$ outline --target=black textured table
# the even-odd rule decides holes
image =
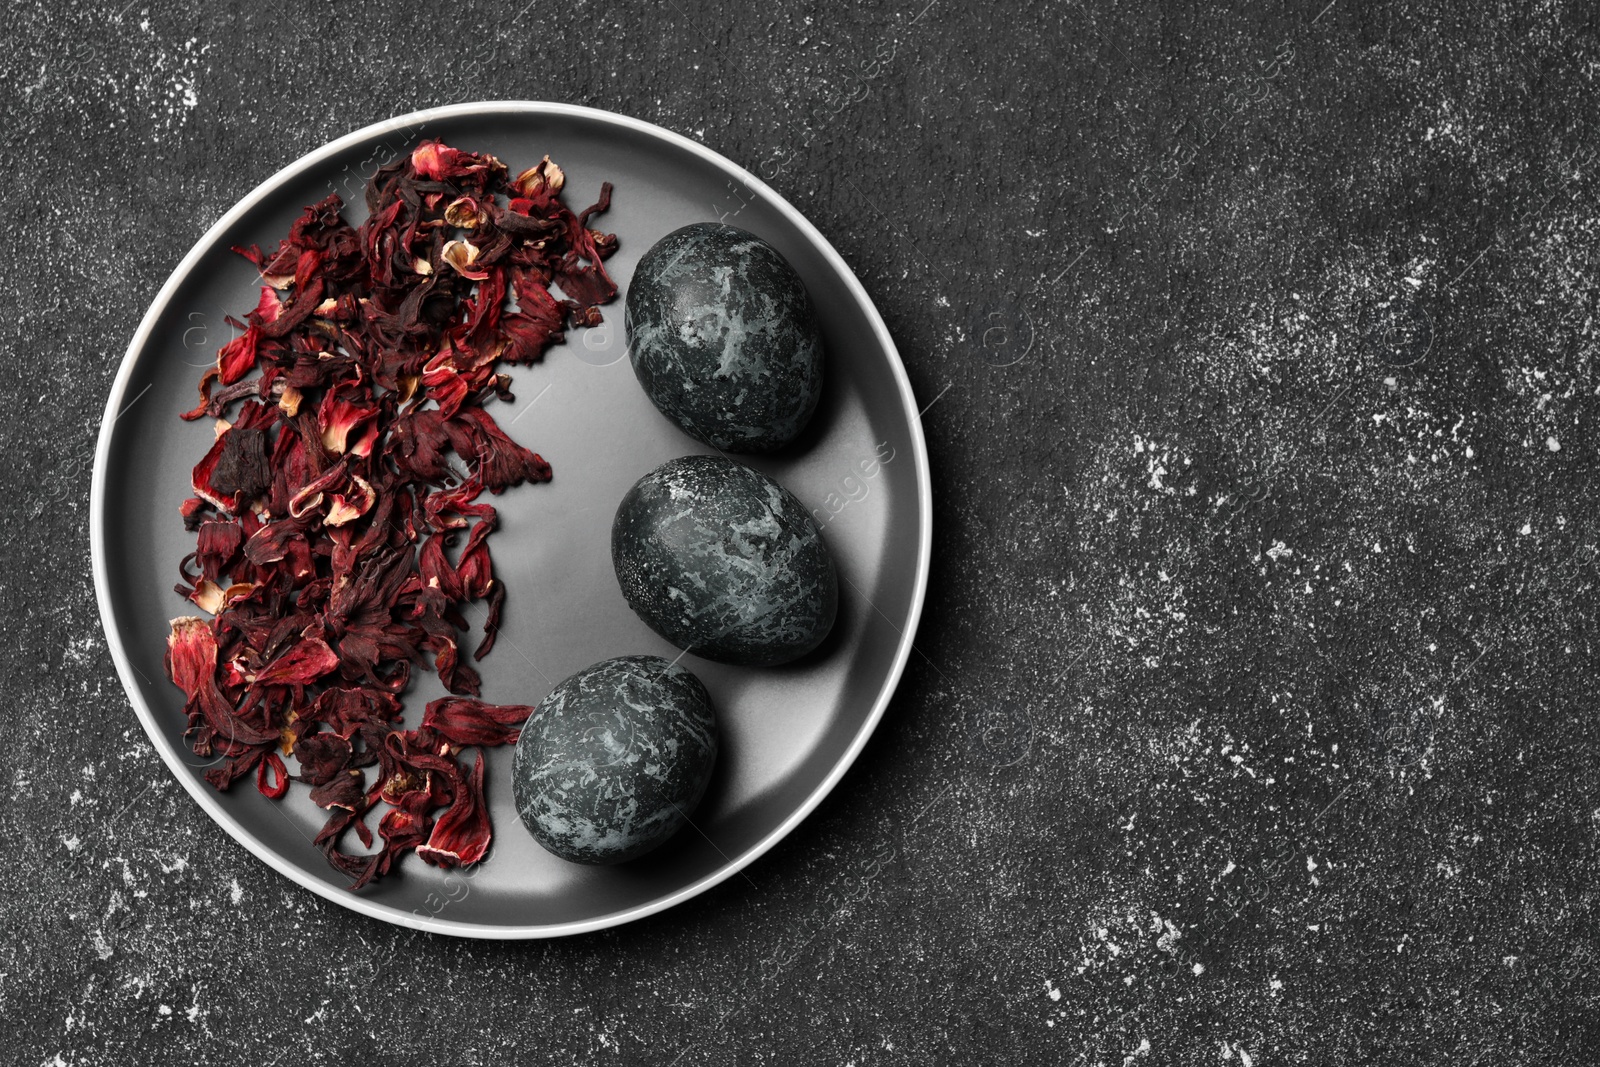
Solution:
[[[1595,878],[1600,793],[1594,737],[1597,256],[1596,14],[1589,4],[1291,3],[1245,8],[1117,3],[871,6],[534,3],[13,6],[4,47],[4,487],[8,560],[0,591],[6,633],[0,1059],[21,1064],[232,1063],[1362,1063],[1579,1063],[1598,1039]],[[111,667],[92,594],[86,526],[90,458],[103,400],[135,323],[185,249],[244,192],[304,151],[369,122],[432,104],[484,98],[561,99],[636,115],[700,140],[767,178],[834,242],[883,310],[923,404],[937,493],[934,571],[917,653],[873,743],[822,808],[745,876],[645,922],[558,942],[480,943],[411,933],[335,908],[254,861],[190,802],[146,742]]]

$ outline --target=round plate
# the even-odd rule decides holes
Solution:
[[[829,243],[791,206],[756,177],[705,147],[651,124],[595,110],[546,102],[464,104],[420,112],[368,127],[310,153],[257,187],[206,233],[163,286],[130,345],[112,390],[100,432],[92,488],[91,534],[94,576],[108,643],[127,692],[157,751],[203,809],[244,846],[287,877],[343,906],[404,926],[464,936],[522,938],[564,935],[619,924],[666,908],[727,879],[775,844],[821,801],[859,753],[888,703],[905,664],[924,597],[931,543],[930,479],[916,403],[889,333],[859,282]],[[549,154],[567,172],[566,203],[579,209],[596,199],[602,180],[615,183],[614,204],[596,224],[620,239],[608,268],[624,291],[639,258],[661,236],[689,222],[719,220],[755,232],[775,245],[803,277],[818,312],[827,352],[825,396],[802,441],[775,457],[745,457],[813,507],[842,575],[840,619],[823,649],[794,665],[773,669],[735,668],[688,656],[682,661],[705,682],[719,711],[723,744],[717,772],[691,826],[644,859],[608,869],[569,864],[543,851],[520,825],[510,794],[510,748],[490,750],[487,787],[496,836],[490,856],[469,871],[443,872],[406,856],[388,878],[355,894],[310,843],[325,816],[296,785],[282,802],[267,801],[246,781],[218,794],[201,777],[207,764],[184,744],[181,693],[164,677],[163,658],[169,618],[194,610],[173,591],[180,559],[194,548],[177,511],[213,434],[209,422],[183,423],[201,373],[232,333],[223,320],[256,304],[257,272],[229,246],[275,246],[303,207],[338,191],[353,224],[365,217],[363,190],[371,172],[426,137],[499,157],[515,172]],[[481,664],[484,700],[536,704],[567,674],[622,653],[679,654],[634,616],[618,591],[609,556],[609,529],[616,506],[634,480],[668,458],[706,451],[656,412],[635,380],[626,354],[621,297],[598,328],[573,332],[534,366],[510,368],[517,400],[494,411],[502,428],[553,464],[553,482],[515,488],[495,499],[502,525],[491,541],[496,571],[509,590],[498,645]],[[444,694],[434,675],[421,673],[404,699],[413,725],[425,700]]]

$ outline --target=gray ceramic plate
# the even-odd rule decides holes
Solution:
[[[795,209],[753,175],[697,143],[640,121],[579,107],[509,101],[452,106],[404,116],[345,136],[293,163],[249,194],[202,237],[163,286],[130,345],[108,401],[93,473],[91,528],[94,574],[109,645],[127,692],[157,751],[199,804],[247,849],[301,885],[356,911],[406,926],[466,936],[516,938],[563,935],[619,924],[666,908],[727,879],[774,845],[822,800],[860,751],[883,713],[906,662],[924,595],[930,552],[930,481],[918,409],[892,340],[862,286],[832,247]],[[652,856],[615,868],[582,868],[546,854],[522,828],[511,803],[509,748],[490,752],[488,787],[497,837],[491,854],[472,871],[446,874],[407,856],[391,878],[355,894],[310,843],[323,815],[297,786],[283,802],[266,801],[247,783],[218,795],[200,777],[206,763],[185,747],[181,698],[162,671],[168,618],[191,612],[173,590],[180,559],[193,548],[178,513],[192,467],[208,446],[212,427],[178,420],[196,399],[196,381],[230,333],[222,317],[254,306],[256,273],[230,245],[274,246],[303,207],[338,190],[359,222],[365,176],[424,137],[499,156],[515,171],[551,154],[569,176],[565,200],[580,208],[593,200],[603,179],[615,184],[613,207],[599,222],[621,240],[609,269],[624,289],[638,259],[661,235],[689,222],[722,219],[774,243],[801,274],[819,311],[828,351],[826,397],[801,444],[778,457],[751,460],[816,510],[842,576],[840,621],[824,648],[794,666],[756,671],[685,657],[713,694],[724,729],[720,766],[693,824]],[[502,426],[554,465],[552,483],[513,489],[495,501],[503,523],[491,546],[508,595],[500,643],[481,665],[485,700],[535,704],[563,677],[599,659],[629,653],[678,654],[633,615],[618,591],[609,560],[609,528],[616,505],[634,480],[667,458],[706,451],[656,412],[637,385],[626,357],[620,299],[599,328],[574,332],[539,365],[513,370],[517,405],[496,412]],[[429,673],[406,695],[409,720],[442,689]]]

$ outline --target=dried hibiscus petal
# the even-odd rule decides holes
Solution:
[[[352,436],[362,425],[376,418],[380,413],[380,408],[374,405],[359,404],[339,397],[331,391],[325,399],[318,413],[321,444],[330,452],[336,455],[345,453],[352,442]]]
[[[314,786],[326,784],[347,768],[354,754],[353,745],[348,738],[333,732],[322,732],[301,738],[296,745],[294,753],[300,765],[300,779]]]
[[[332,494],[329,499],[329,508],[323,520],[325,527],[335,527],[347,524],[367,513],[376,501],[376,493],[372,486],[359,476],[352,475],[348,486],[344,492]]]
[[[350,812],[363,811],[366,806],[365,776],[359,769],[349,769],[335,774],[312,790],[310,797],[315,804],[326,809],[340,808]]]
[[[243,530],[237,523],[209,520],[201,523],[198,530],[196,557],[202,576],[215,582],[221,578],[234,563],[243,543]]]
[[[192,701],[202,689],[214,683],[218,650],[216,638],[210,627],[202,620],[194,617],[184,617],[171,621],[165,664],[167,677]]]
[[[195,616],[172,619],[165,662],[168,676],[185,695],[189,729],[196,752],[205,756],[219,749],[226,755],[236,755],[246,747],[276,743],[278,734],[255,726],[241,718],[232,702],[223,694],[217,680],[219,645],[210,625]]]
[[[420,859],[437,866],[447,868],[471,865],[482,859],[491,844],[491,827],[483,790],[485,766],[485,757],[479,754],[472,771],[461,784],[450,807],[434,826],[426,842],[415,849]]]
[[[504,434],[489,414],[479,407],[462,410],[459,419],[470,427],[471,440],[465,458],[477,461],[477,478],[493,493],[498,493],[509,487],[527,482],[549,481],[552,475],[551,467],[542,457],[521,446]]]
[[[276,753],[264,753],[262,760],[257,766],[257,786],[259,791],[270,799],[279,799],[288,791],[289,780],[286,768],[282,760]]]
[[[270,486],[272,479],[266,451],[266,433],[261,429],[236,428],[223,434],[219,441],[223,446],[211,476],[211,484],[214,489],[238,498],[253,498]]]
[[[433,731],[452,743],[464,746],[490,746],[515,744],[520,736],[520,727],[533,709],[528,706],[487,704],[479,700],[457,697],[436,699],[427,705],[421,728]]]

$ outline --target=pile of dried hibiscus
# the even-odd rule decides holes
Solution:
[[[198,545],[183,562],[177,591],[213,617],[176,618],[168,640],[167,675],[185,694],[189,738],[197,755],[218,757],[205,778],[223,791],[251,771],[262,794],[279,799],[296,777],[330,816],[315,842],[356,889],[385,874],[407,850],[442,868],[477,862],[491,841],[481,751],[468,771],[460,760],[465,748],[514,743],[529,706],[484,704],[478,674],[461,653],[465,605],[482,600],[486,617],[474,661],[492,650],[506,590],[493,574],[488,545],[497,512],[479,496],[551,477],[549,464],[505,435],[483,403],[513,398],[497,364],[535,362],[568,326],[595,325],[617,290],[603,267],[616,237],[587,228],[591,217],[609,207],[610,184],[592,207],[575,215],[560,201],[564,175],[548,158],[512,179],[501,161],[429,141],[376,173],[366,191],[369,219],[351,228],[336,194],[305,210],[274,252],[237,248],[261,273],[260,299],[200,381],[201,402],[184,419],[216,419],[216,442],[193,471],[193,492],[181,512]],[[403,730],[401,697],[425,652],[451,697],[430,702],[418,727]],[[339,842],[353,827],[366,852],[344,852]],[[366,816],[381,803],[378,851]]]

